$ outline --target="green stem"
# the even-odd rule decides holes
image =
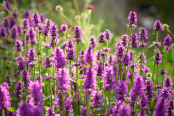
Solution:
[[[78,115],[78,85],[76,82],[76,114]],[[76,52],[77,56],[76,61],[77,64],[78,62],[78,43],[75,44],[77,45]],[[76,81],[77,83],[78,77],[78,66],[76,66]]]
[[[111,90],[109,90],[108,93],[108,97],[109,109],[109,116],[110,116],[110,100],[111,94]]]
[[[167,30],[173,37],[174,35],[168,28]]]
[[[154,79],[153,79],[155,67],[155,63],[154,62],[153,70],[152,79],[152,83]]]
[[[135,55],[135,50],[134,48],[133,59],[133,65],[132,78],[132,86],[133,88],[134,78],[134,71],[135,65],[134,67]]]
[[[73,24],[73,22],[62,12],[59,13],[63,16],[61,17],[65,18],[70,24]]]
[[[26,52],[27,48],[26,47],[26,35],[24,38],[24,54],[26,60]]]
[[[35,78],[35,66],[33,66],[33,82]]]
[[[67,115],[65,114],[64,103],[64,92],[62,92],[62,104],[63,116]]]
[[[2,110],[2,116],[5,116],[4,107]]]
[[[141,61],[140,70],[139,74],[141,75],[142,69],[142,62],[143,52],[141,52]]]
[[[155,62],[154,60],[153,72],[152,76],[152,80],[153,82],[154,70],[155,66]],[[156,51],[155,52],[155,59],[156,61],[157,50],[157,46],[155,46]],[[158,41],[158,31],[156,34],[156,44]]]
[[[167,52],[165,52],[164,64],[164,69],[165,71],[165,67],[166,57]]]
[[[158,84],[158,63],[157,65],[156,76],[157,82],[157,86]]]
[[[77,12],[77,14],[80,14],[79,6],[78,5],[78,1],[77,0],[73,0],[75,8]]]
[[[116,84],[117,86],[118,75],[119,63],[119,56],[118,58],[117,68],[116,77]]]
[[[87,115],[85,116],[90,116],[90,109],[91,105],[90,104],[90,95],[87,95],[88,99],[87,97],[87,113],[86,111]]]
[[[132,33],[132,28],[130,28],[130,32],[128,45],[127,50],[127,54],[129,50],[130,38],[130,37]]]

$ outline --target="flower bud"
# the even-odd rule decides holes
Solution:
[[[146,76],[147,78],[151,78],[152,76],[152,74],[151,73],[147,73]]]
[[[81,16],[80,15],[76,15],[75,18],[75,20],[81,20]]]
[[[63,10],[62,6],[61,5],[57,5],[55,9],[55,11],[62,12]]]
[[[167,24],[163,24],[163,30],[167,30],[169,27]]]

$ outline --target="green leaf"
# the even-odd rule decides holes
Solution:
[[[16,110],[12,107],[7,107],[7,110],[11,112],[16,112]]]
[[[70,96],[72,96],[69,90],[66,90],[67,94]]]
[[[48,97],[49,99],[51,95],[47,96],[45,99],[44,97],[44,101],[48,99]]]
[[[97,62],[101,62],[99,60],[95,60]]]
[[[49,106],[44,106],[44,109],[47,109],[48,107]]]
[[[82,97],[84,97],[88,94],[82,94]]]
[[[56,92],[57,93],[61,91],[59,88]]]
[[[97,108],[96,111],[102,111],[102,108]]]
[[[77,82],[78,86],[79,85],[85,80],[83,79],[79,79]]]
[[[80,66],[85,67],[87,68],[88,67],[84,65],[80,65]]]
[[[125,100],[126,104],[129,103],[129,100],[127,99]]]
[[[164,49],[161,51],[165,53],[166,51],[166,49]]]
[[[154,46],[152,43],[150,46],[147,47],[150,48]]]

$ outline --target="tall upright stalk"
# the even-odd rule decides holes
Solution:
[[[87,113],[86,111],[87,115],[85,116],[90,116],[90,109],[91,105],[90,104],[90,99],[91,101],[90,95],[87,95],[88,99],[87,97]]]
[[[76,116],[78,113],[78,84],[76,83],[76,93],[75,91],[76,95]],[[76,63],[78,63],[78,42],[75,44],[77,44],[76,49],[76,54],[77,56]],[[77,83],[78,77],[78,66],[76,66],[76,81]]]
[[[155,62],[154,60],[154,65],[153,69],[152,80],[153,81],[154,74]],[[155,59],[156,61],[157,50],[157,46],[155,46],[156,51],[155,52]],[[158,41],[158,31],[156,34],[156,44]],[[156,78],[157,78],[157,77],[156,76]]]
[[[157,84],[158,86],[158,63],[157,65],[156,74]]]
[[[110,116],[110,100],[111,94],[111,90],[108,90],[108,99],[109,111],[109,116]]]
[[[128,45],[127,50],[127,54],[129,50],[130,38],[130,37],[132,33],[132,28],[130,28],[130,32]]]

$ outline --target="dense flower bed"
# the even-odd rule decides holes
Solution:
[[[127,21],[128,21],[127,27],[131,34],[125,34],[121,36],[120,42],[115,44],[115,54],[110,54],[111,47],[109,48],[108,44],[112,39],[112,35],[109,29],[107,29],[99,34],[97,38],[93,36],[89,36],[89,47],[86,49],[80,49],[83,41],[83,32],[80,26],[72,26],[68,24],[62,24],[59,28],[52,20],[45,18],[43,14],[33,13],[33,14],[27,9],[24,14],[24,18],[20,23],[16,10],[12,14],[10,2],[6,1],[5,0],[3,8],[4,12],[11,14],[11,17],[3,17],[0,29],[0,36],[1,42],[0,51],[2,56],[1,65],[2,72],[0,80],[0,114],[4,116],[54,116],[58,115],[69,116],[73,115],[88,116],[102,115],[109,116],[131,116],[135,115],[140,116],[145,116],[149,115],[158,116],[173,116],[174,114],[173,87],[172,80],[169,73],[165,69],[165,65],[166,57],[163,58],[159,47],[163,47],[163,51],[166,55],[172,47],[172,39],[169,34],[164,38],[164,42],[162,43],[158,41],[158,36],[161,30],[167,30],[171,33],[168,26],[157,20],[154,22],[153,29],[157,39],[151,45],[147,45],[148,35],[148,30],[142,27],[140,33],[134,33],[138,23],[137,15],[135,11],[130,11]],[[146,65],[147,60],[144,51],[148,47],[146,46],[154,47],[153,66],[153,70],[150,70]],[[162,76],[162,83],[158,81],[158,76]],[[94,10],[93,6],[88,6],[87,9]],[[159,65],[163,65],[163,69],[159,70]],[[61,12],[61,7],[58,6],[59,11]],[[98,49],[99,44],[102,48]],[[136,49],[140,49],[138,53]]]

